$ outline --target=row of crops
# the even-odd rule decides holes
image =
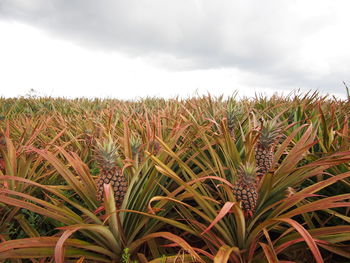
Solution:
[[[316,93],[285,96],[245,98],[241,99],[206,96],[186,99],[169,99],[147,98],[137,101],[122,101],[111,99],[19,98],[13,99],[0,98],[0,262],[122,262],[126,263],[205,262],[350,262],[350,132],[349,127],[350,101],[324,97]]]

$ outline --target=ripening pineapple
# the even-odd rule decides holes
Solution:
[[[100,143],[97,143],[96,152],[96,159],[99,165],[100,169],[100,175],[97,184],[98,189],[97,198],[99,201],[103,200],[103,194],[104,190],[103,185],[106,184],[111,184],[112,188],[113,188],[115,200],[117,207],[120,207],[123,201],[128,185],[127,181],[123,174],[121,169],[117,163],[117,156],[118,158],[117,147],[110,136],[109,138]]]
[[[275,120],[271,120],[264,123],[262,122],[262,126],[260,132],[260,136],[255,146],[255,154],[256,164],[258,169],[257,172],[260,177],[266,174],[271,168],[273,160],[275,149],[281,137],[281,124],[277,123]]]
[[[252,214],[255,209],[257,202],[258,197],[257,186],[257,178],[256,169],[254,165],[250,164],[245,164],[240,167],[238,171],[238,179],[235,184],[233,188],[233,193],[237,201],[241,201],[242,208],[246,216],[248,215],[252,216]]]

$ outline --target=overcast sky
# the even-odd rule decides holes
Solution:
[[[209,92],[214,95],[230,95],[237,89],[240,95],[252,96],[256,92],[269,95],[299,89],[303,91],[316,90],[345,98],[344,81],[350,85],[350,0],[310,0],[306,1],[292,0],[240,0],[74,0],[0,0],[0,96],[22,96],[32,88],[40,95],[75,97],[113,97],[128,99],[150,96],[172,97],[178,95],[183,97]]]

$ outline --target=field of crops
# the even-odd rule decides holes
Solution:
[[[185,99],[166,99],[147,98],[137,101],[36,98],[0,99],[0,262],[119,262],[128,263],[213,262],[217,263],[278,262],[350,262],[350,100],[339,100],[310,93],[285,97],[275,96],[268,98],[258,95],[254,98],[237,100],[233,97],[228,99],[207,96]]]

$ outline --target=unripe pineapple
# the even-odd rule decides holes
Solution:
[[[128,185],[127,181],[117,163],[117,156],[118,158],[117,147],[110,136],[101,143],[97,142],[96,153],[96,159],[99,165],[100,169],[100,175],[97,183],[98,191],[97,198],[99,201],[103,200],[103,195],[104,191],[103,184],[111,184],[112,188],[113,188],[115,200],[117,207],[120,207],[123,201]]]
[[[257,186],[257,178],[256,169],[254,165],[250,164],[242,165],[238,171],[238,179],[235,184],[233,188],[233,193],[237,201],[241,201],[242,208],[246,216],[249,215],[251,216],[256,206],[258,197]]]
[[[273,160],[276,145],[277,145],[281,136],[281,124],[277,123],[273,120],[264,123],[262,122],[262,126],[260,132],[260,136],[255,147],[255,154],[256,164],[258,168],[257,172],[260,177],[266,174],[271,168]]]

